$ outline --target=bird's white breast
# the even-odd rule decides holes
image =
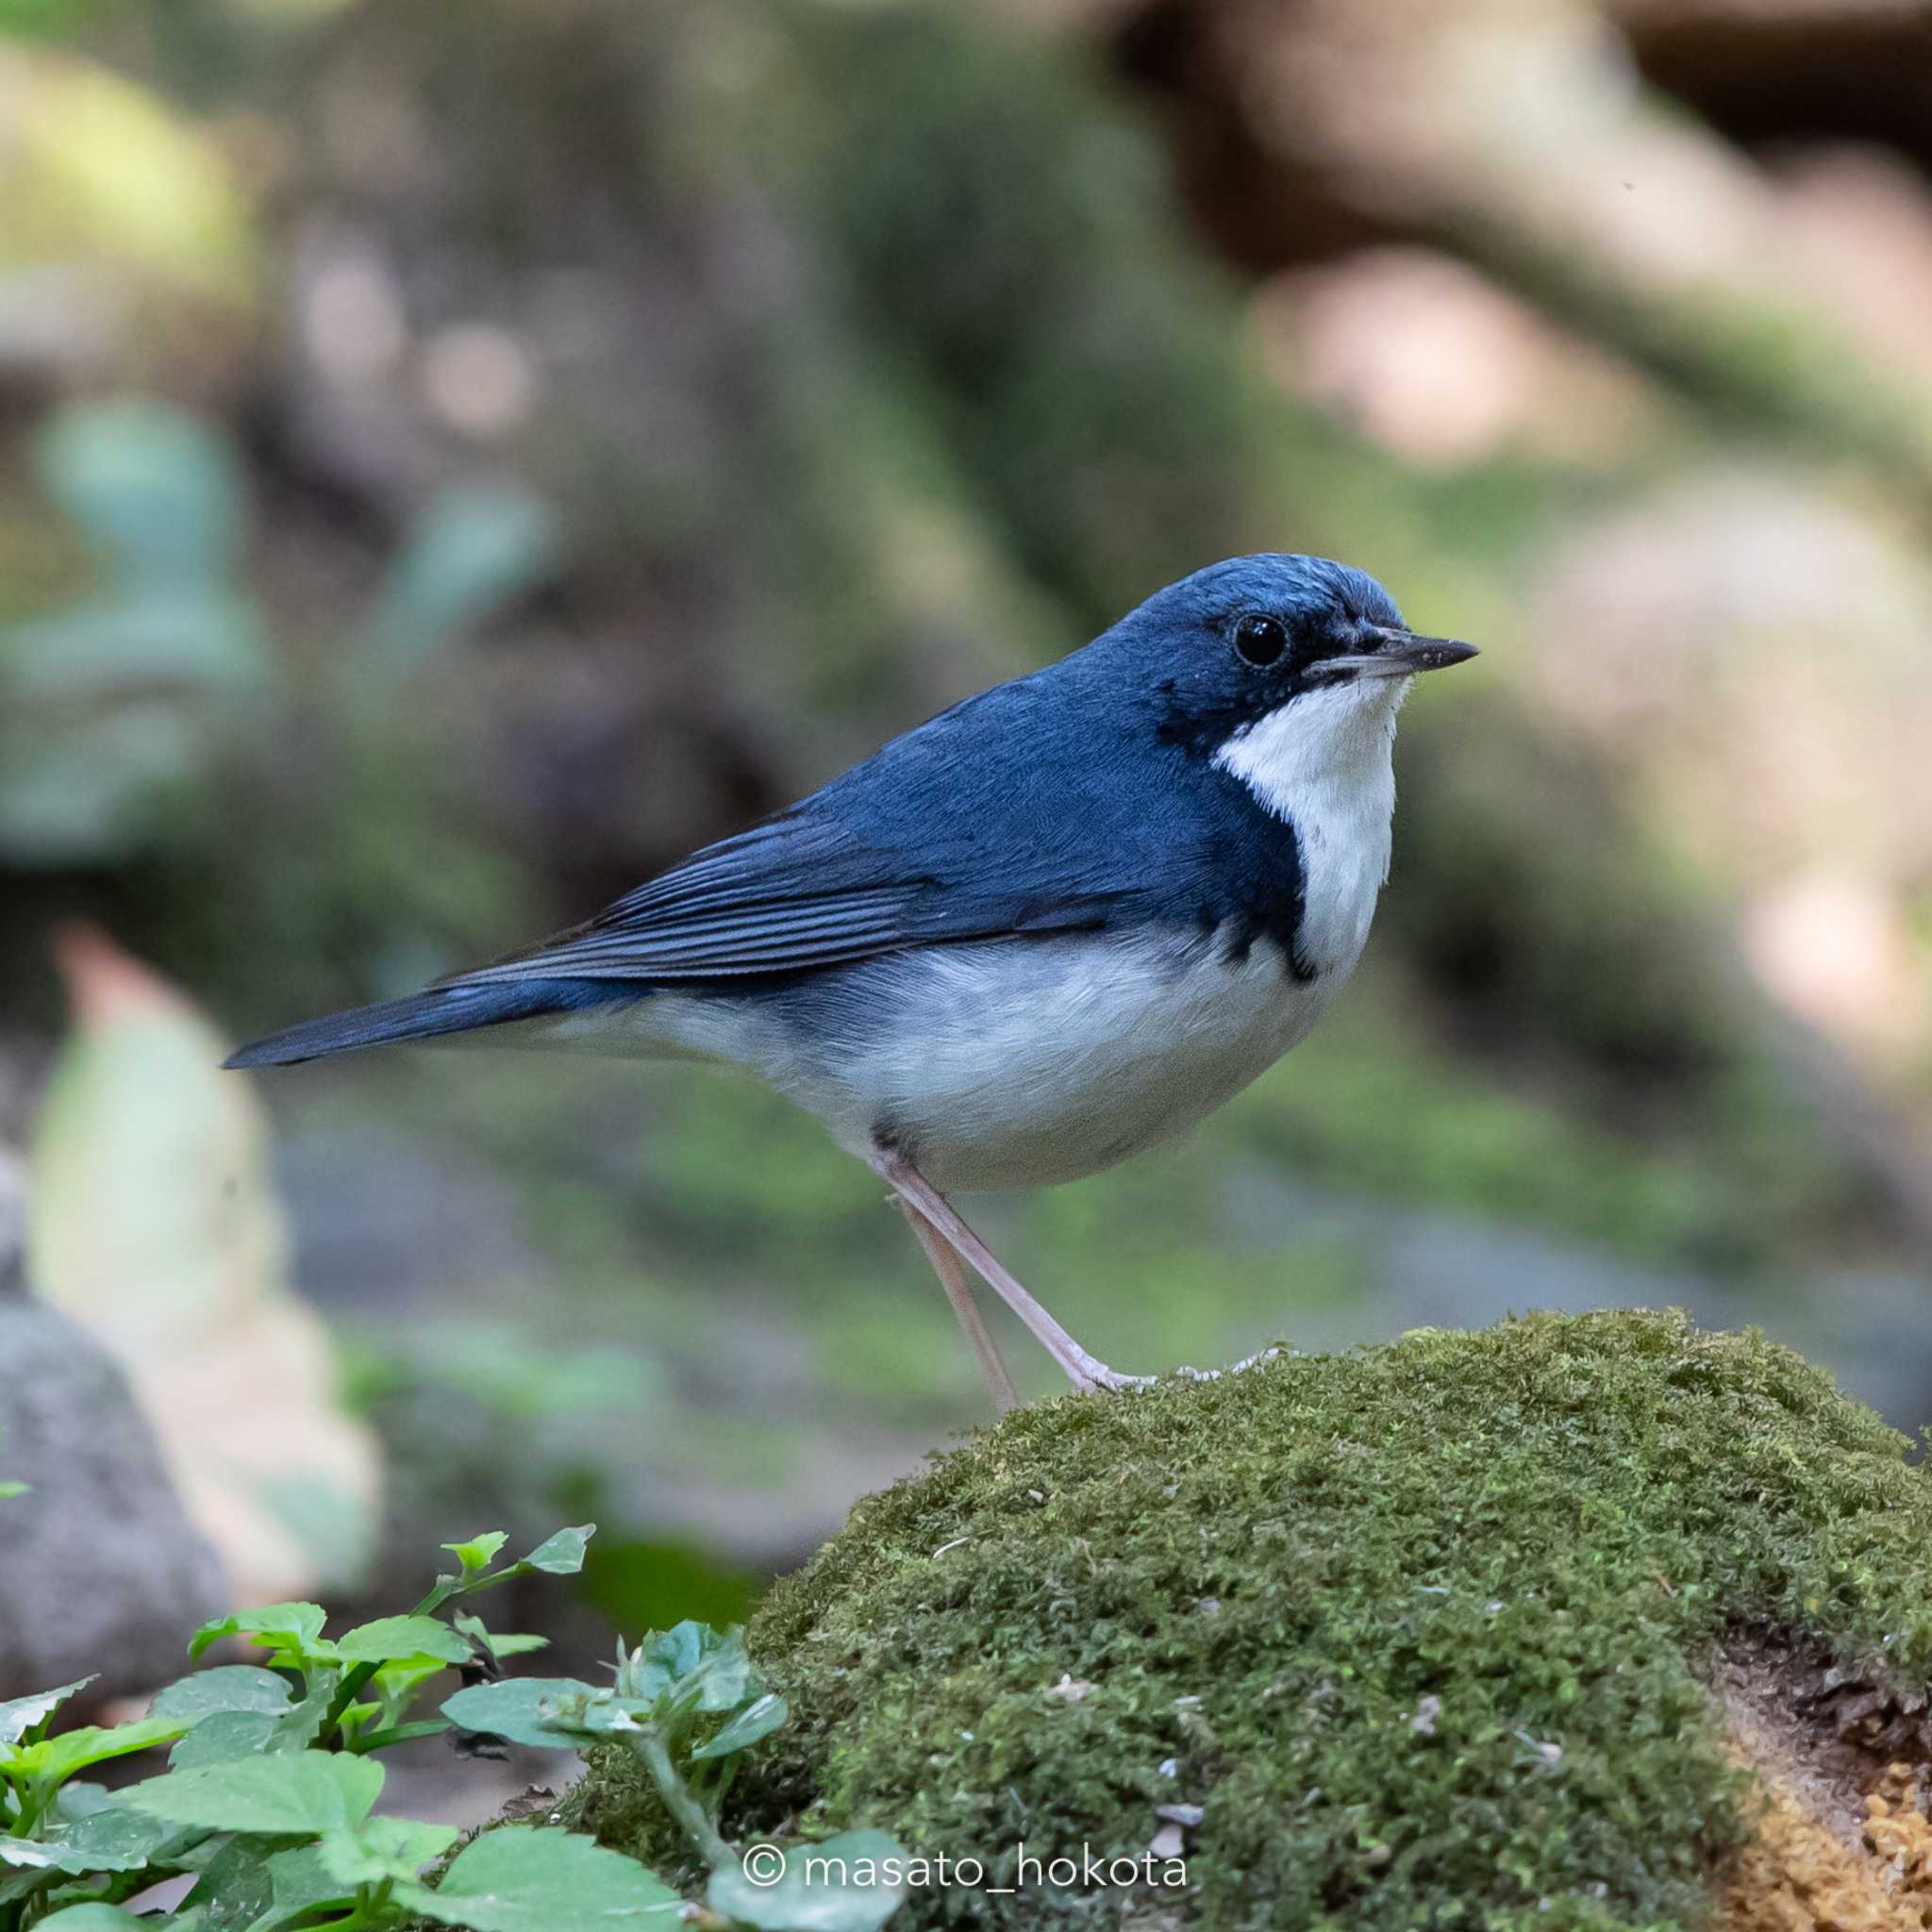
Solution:
[[[1242,780],[1264,809],[1293,825],[1301,850],[1305,900],[1297,951],[1303,966],[1320,975],[1348,974],[1359,958],[1390,864],[1394,791],[1392,747],[1396,715],[1408,680],[1357,680],[1302,695],[1234,735],[1216,757],[1215,765]]]

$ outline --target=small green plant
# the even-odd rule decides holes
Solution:
[[[412,1610],[329,1634],[322,1606],[283,1602],[208,1623],[189,1645],[195,1660],[222,1639],[243,1638],[267,1655],[264,1664],[225,1663],[200,1669],[159,1692],[141,1720],[49,1735],[57,1715],[92,1678],[0,1705],[0,1932],[124,1932],[142,1924],[181,1932],[384,1932],[425,1919],[478,1932],[568,1932],[603,1918],[673,1925],[694,1912],[704,1924],[874,1932],[902,1895],[883,1887],[748,1883],[717,1827],[718,1807],[741,1754],[786,1719],[785,1705],[758,1679],[739,1632],[686,1624],[620,1654],[616,1683],[605,1690],[573,1679],[502,1679],[502,1660],[538,1647],[543,1640],[491,1631],[464,1603],[516,1575],[576,1574],[594,1525],[561,1530],[518,1561],[498,1567],[503,1532],[443,1546],[457,1560]],[[378,1814],[383,1748],[451,1729],[554,1746],[620,1735],[641,1754],[669,1807],[713,1866],[708,1906],[691,1908],[641,1863],[562,1828],[520,1824],[488,1830],[454,1855],[456,1828]],[[78,1776],[93,1765],[168,1745],[167,1771],[115,1790]],[[194,1883],[174,1913],[139,1917],[125,1907],[159,1880],[183,1874]],[[441,1715],[415,1715],[431,1683],[452,1669],[481,1680],[443,1701]],[[898,1853],[876,1834],[851,1834],[848,1854]]]
[[[740,1853],[719,1830],[719,1810],[743,1754],[778,1728],[790,1714],[783,1699],[769,1690],[746,1653],[741,1631],[685,1622],[628,1651],[619,1644],[614,1685],[603,1690],[571,1679],[525,1679],[476,1684],[458,1692],[443,1705],[444,1713],[464,1726],[535,1745],[620,1741],[639,1759],[669,1812],[709,1868],[706,1900],[714,1922],[787,1932],[810,1926],[828,1932],[874,1932],[895,1911],[905,1893],[895,1878],[908,1861],[897,1842],[879,1831],[852,1831],[809,1846],[809,1857],[789,1857],[785,1848],[763,1842]]]

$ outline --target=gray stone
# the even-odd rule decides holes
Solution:
[[[0,1502],[0,1700],[99,1672],[96,1694],[131,1693],[169,1682],[187,1669],[186,1641],[196,1624],[226,1607],[217,1556],[188,1520],[169,1480],[156,1439],[118,1369],[88,1334],[26,1293],[22,1257],[25,1194],[20,1168],[0,1152],[0,1478],[30,1484],[28,1493]]]

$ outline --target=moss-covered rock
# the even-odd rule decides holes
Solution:
[[[1795,1357],[1757,1337],[1701,1334],[1674,1313],[1531,1318],[1475,1335],[1424,1331],[1350,1356],[1276,1358],[1209,1383],[1174,1382],[1116,1399],[1069,1398],[1014,1413],[917,1477],[859,1504],[841,1536],[764,1602],[752,1646],[795,1713],[741,1776],[724,1822],[741,1836],[880,1824],[926,1856],[983,1861],[987,1885],[1026,1884],[1023,1902],[959,1886],[916,1890],[901,1923],[1408,1928],[1697,1924],[1749,1869],[1758,1890],[1780,1880],[1757,1845],[1767,1757],[1805,1759],[1804,1722],[1827,1731],[1855,1851],[1859,1766],[1924,1753],[1923,1687],[1932,1668],[1932,1482],[1907,1462],[1907,1443]],[[685,1855],[623,1763],[598,1762],[570,1803],[575,1821],[672,1870]],[[1136,1888],[1052,1882],[1049,1861],[1091,1853],[1152,1871]],[[1806,1784],[1814,1815],[1830,1778]]]

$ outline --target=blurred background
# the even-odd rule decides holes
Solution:
[[[1185,1145],[1063,1191],[970,1205],[1002,1256],[1107,1360],[1132,1370],[1223,1361],[1274,1339],[1323,1348],[1535,1307],[1672,1303],[1792,1342],[1909,1430],[1932,1406],[1932,6],[1902,0],[0,0],[0,1126],[34,1303],[0,1300],[0,1476],[24,1478],[48,1550],[103,1543],[149,1605],[203,1594],[413,1597],[439,1540],[601,1522],[572,1633],[734,1613],[877,1486],[986,1412],[975,1372],[917,1250],[873,1179],[774,1098],[711,1074],[474,1051],[378,1055],[246,1080],[214,1072],[224,1041],[415,985],[571,921],[967,692],[1060,655],[1174,575],[1254,547],[1335,554],[1381,576],[1417,627],[1479,641],[1480,662],[1419,691],[1402,724],[1394,872],[1360,977],[1321,1033]],[[56,1507],[61,1441],[144,1413],[202,1552],[134,1554],[151,1512],[124,1471]],[[1024,1388],[1048,1392],[1053,1370],[998,1314]]]

